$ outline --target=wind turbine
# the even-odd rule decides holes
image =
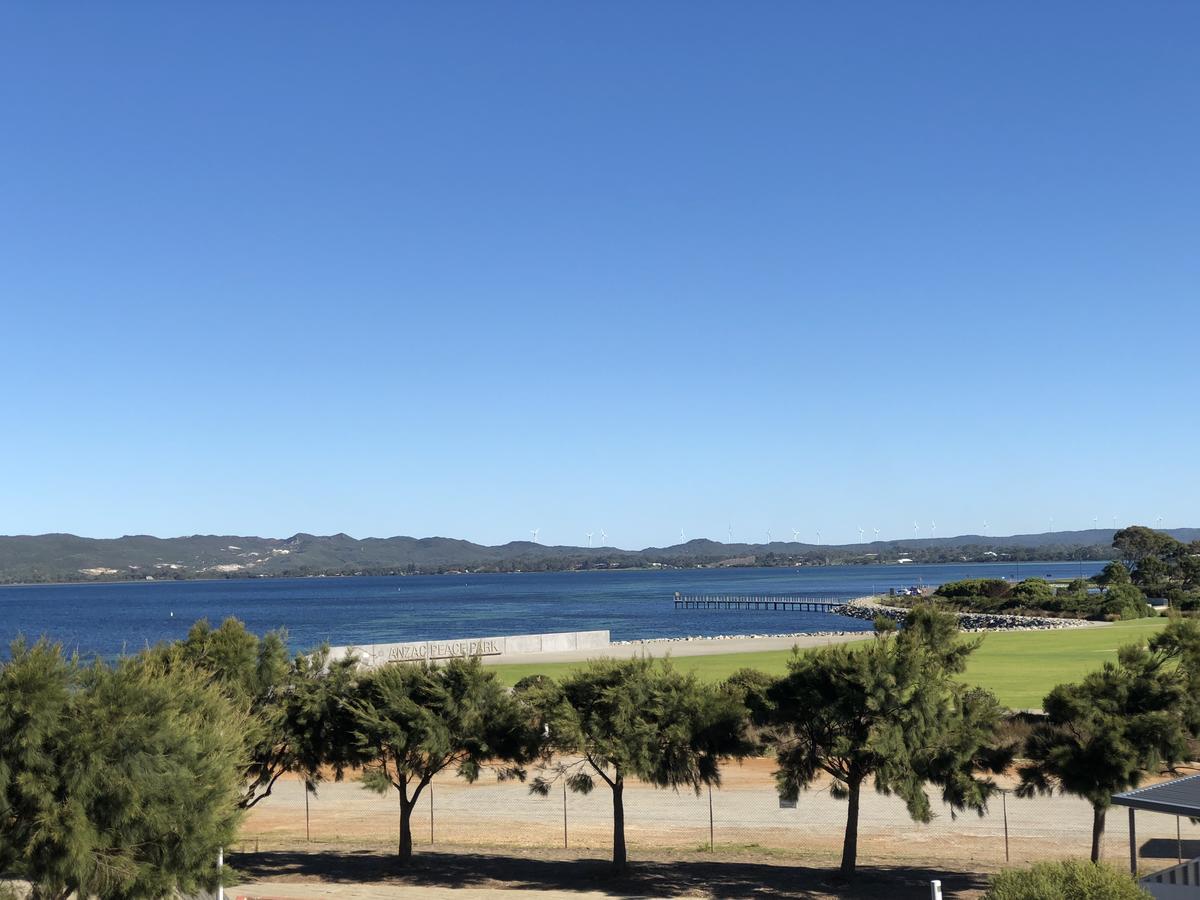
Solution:
[[[793,541],[798,543],[800,531],[796,529],[792,529],[793,537]]]
[[[936,522],[931,521],[930,531],[931,535],[931,539],[936,537]]]
[[[541,529],[536,528],[531,530],[532,540],[536,544],[538,541],[538,537]]]
[[[733,534],[732,525],[733,524],[729,523],[727,531],[727,542],[732,544],[733,540]]]
[[[878,527],[873,527],[873,532],[875,541],[878,542],[880,530]]]
[[[989,523],[985,520],[984,519],[983,526],[983,532],[984,536],[986,536],[989,528]]]
[[[680,543],[682,544],[686,543],[686,539],[684,529],[681,528],[680,533]]]
[[[860,538],[860,544],[864,543],[865,529],[859,525],[858,531]]]
[[[919,530],[920,526],[915,519],[913,523],[914,533],[914,538],[915,540],[919,539]]]
[[[771,531],[768,527],[766,534],[767,532],[767,544],[769,545],[772,541],[772,536]]]
[[[1161,530],[1163,520],[1163,516],[1159,515],[1156,519],[1156,529]]]
[[[602,544],[606,546],[607,536],[606,531],[602,528],[600,531],[600,535]]]
[[[591,549],[592,545],[593,533],[589,531],[586,536],[588,541],[588,548]]]
[[[820,528],[816,530],[817,541],[817,545],[820,546],[821,544],[821,533]]]
[[[1098,525],[1098,517],[1093,515],[1092,520],[1093,526],[1093,530],[1097,529]]]
[[[1114,531],[1115,529],[1116,531],[1117,527],[1118,518],[1115,514],[1112,518]]]

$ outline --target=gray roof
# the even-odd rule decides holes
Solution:
[[[1181,816],[1200,817],[1200,775],[1193,775],[1115,795],[1111,798],[1113,804],[1138,809]]]

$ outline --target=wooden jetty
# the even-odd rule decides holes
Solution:
[[[782,611],[829,612],[833,609],[846,603],[845,599],[775,595],[686,595],[676,592],[674,596],[674,609],[696,609]]]

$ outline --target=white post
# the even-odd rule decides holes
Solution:
[[[217,887],[216,900],[224,900],[224,893],[222,877],[223,873],[223,847],[219,847],[218,852],[217,868],[218,882]]]
[[[943,897],[940,880],[932,880],[930,884],[931,890],[931,900],[943,900]]]

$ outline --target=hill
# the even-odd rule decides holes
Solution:
[[[1110,558],[1112,531],[1100,529],[996,537],[972,535],[837,545],[774,541],[768,544],[727,543],[698,538],[681,544],[630,551],[610,547],[588,548],[518,541],[492,547],[445,537],[414,538],[405,536],[357,539],[343,533],[325,536],[299,533],[287,538],[205,535],[165,538],[139,534],[101,540],[68,534],[0,536],[0,583],[330,575],[407,574],[473,571],[500,572],[612,568],[741,565],[776,566],[927,562]],[[1200,529],[1172,529],[1168,533],[1184,542],[1200,540]]]

